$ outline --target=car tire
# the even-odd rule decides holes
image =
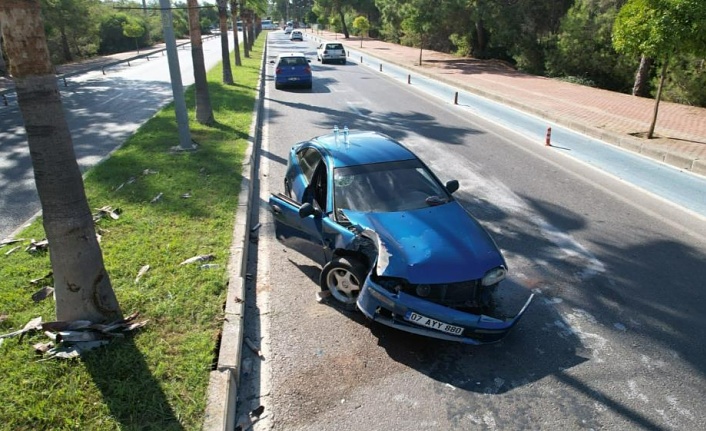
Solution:
[[[281,85],[277,83],[275,83],[275,89],[281,89]]]
[[[312,89],[313,85],[313,83],[312,82],[308,83],[305,87],[307,89]]]
[[[344,58],[342,61],[341,59],[341,64],[344,65],[346,65],[346,61]]]
[[[367,276],[367,269],[361,262],[353,258],[345,256],[335,257],[335,258],[324,266],[320,278],[320,285],[323,290],[328,290],[336,301],[345,308],[351,310],[355,309],[357,297],[361,290]]]

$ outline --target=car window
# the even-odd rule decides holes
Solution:
[[[319,163],[322,158],[319,152],[312,148],[306,148],[301,150],[297,155],[302,172],[308,183],[310,183],[315,170]]]
[[[412,210],[445,203],[450,200],[450,195],[418,159],[409,161],[385,163],[334,169],[334,205],[336,210],[345,209],[364,212],[391,212]]]
[[[340,44],[327,44],[326,47],[326,49],[336,50],[340,50],[343,49],[342,45]]]
[[[280,59],[279,64],[281,66],[298,66],[307,65],[308,61],[303,57],[284,57]]]

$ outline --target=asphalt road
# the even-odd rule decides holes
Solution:
[[[247,289],[246,336],[262,347],[264,361],[244,348],[239,411],[243,414],[261,405],[266,409],[254,430],[499,430],[538,429],[705,430],[706,368],[706,321],[702,286],[706,276],[706,224],[704,218],[581,160],[508,130],[506,126],[471,114],[464,108],[445,104],[353,61],[346,65],[318,65],[313,42],[290,43],[281,32],[270,33],[269,55],[286,50],[305,51],[312,59],[315,86],[312,90],[274,90],[271,67],[267,72],[265,123],[259,157],[259,205],[252,223],[260,223],[252,249]],[[288,150],[293,143],[330,131],[334,126],[377,130],[402,141],[427,162],[442,180],[459,179],[462,188],[454,195],[490,232],[508,259],[511,277],[501,285],[500,298],[503,309],[513,312],[531,291],[539,295],[515,331],[499,344],[477,347],[426,339],[365,322],[362,316],[314,301],[320,269],[309,259],[277,243],[267,205],[268,194],[281,191]]]
[[[172,99],[173,95],[171,88],[167,57],[160,55],[153,57],[106,69],[105,75],[99,70],[66,79],[68,86],[59,86],[79,166],[84,171],[93,166],[121,145],[141,125]],[[6,238],[41,209],[35,185],[25,130],[16,100],[12,93],[10,106],[0,106],[0,239]],[[180,69],[184,88],[194,82],[190,48],[187,44],[186,48],[178,49]],[[204,56],[207,70],[220,62],[220,38],[211,38],[203,42]]]

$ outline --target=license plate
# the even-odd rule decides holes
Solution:
[[[289,81],[297,81],[300,79],[296,77],[291,77],[290,76]]]
[[[405,320],[416,324],[422,326],[437,330],[443,332],[455,335],[461,335],[463,331],[462,327],[452,325],[424,316],[410,311],[405,314]]]

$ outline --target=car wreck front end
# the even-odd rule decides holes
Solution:
[[[364,315],[372,320],[396,329],[429,337],[475,345],[498,342],[518,323],[532,301],[533,295],[529,297],[516,315],[507,318],[494,315],[494,292],[507,273],[506,264],[502,255],[486,231],[454,201],[444,205],[405,213],[369,214],[346,213],[352,222],[366,228],[359,234],[376,244],[377,254],[369,260],[374,262],[357,298],[356,305]]]

